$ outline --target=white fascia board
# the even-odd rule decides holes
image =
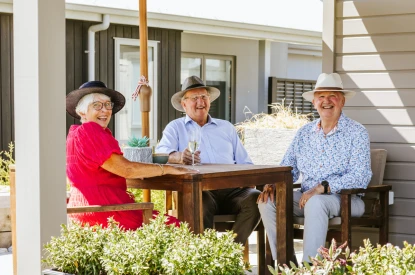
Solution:
[[[320,32],[267,26],[208,19],[156,13],[147,13],[147,25],[150,27],[183,30],[184,32],[219,36],[242,38],[248,39],[263,40],[310,45],[321,47],[322,43],[322,33]],[[103,14],[110,14],[110,23],[130,25],[138,26],[138,11],[133,10],[117,9],[102,7],[73,4],[66,4],[66,18],[71,19],[87,21],[101,22]],[[13,9],[12,0],[0,0],[0,12],[11,13]]]
[[[322,55],[322,48],[321,46],[305,45],[293,44],[289,44],[288,47],[288,53],[291,54],[308,55],[313,56],[317,56],[321,57]]]
[[[322,46],[322,36],[321,32],[292,29],[275,27],[224,21],[182,16],[148,12],[147,17],[147,23],[148,27],[153,27],[182,30],[185,32],[201,34],[262,40],[267,39],[273,41],[311,45],[318,46]],[[91,6],[72,4],[66,4],[66,18],[71,19],[101,22],[103,14],[110,14],[110,23],[132,25],[138,26],[138,11]]]

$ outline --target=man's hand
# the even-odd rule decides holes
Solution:
[[[324,187],[320,184],[317,185],[311,189],[303,193],[303,194],[300,199],[299,204],[300,209],[304,208],[307,202],[312,196],[324,193]]]
[[[191,165],[192,163],[192,155],[187,147],[181,154],[181,163],[188,165]],[[201,162],[200,155],[200,151],[196,151],[194,155],[194,164],[199,163]]]
[[[265,203],[268,201],[268,197],[271,201],[272,202],[274,202],[275,196],[275,184],[268,184],[264,186],[263,191],[259,196],[257,200],[257,203]]]
[[[192,156],[187,147],[183,152],[172,152],[169,156],[168,162],[174,164],[182,164],[191,165],[192,163]],[[200,151],[196,151],[194,156],[195,160],[195,163],[199,163],[201,162],[200,155]]]

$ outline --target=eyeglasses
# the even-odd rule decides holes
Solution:
[[[203,100],[203,101],[207,101],[210,97],[210,95],[204,94],[202,95],[196,95],[188,97],[185,97],[184,100],[189,99],[194,102],[198,102],[197,101],[199,98]]]
[[[98,111],[102,109],[104,105],[106,110],[112,110],[114,106],[114,103],[112,102],[106,101],[108,102],[103,103],[99,101],[96,101],[92,103],[92,105],[93,109]]]

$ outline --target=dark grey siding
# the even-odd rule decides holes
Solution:
[[[156,28],[148,28],[148,39],[160,41],[158,49],[158,101],[157,105],[158,119],[157,126],[160,140],[164,128],[168,122],[182,115],[173,109],[170,103],[170,98],[175,92],[180,90],[181,35],[182,31]],[[0,127],[1,131],[0,140],[0,150],[6,150],[9,142],[14,140],[13,81],[13,14],[0,14],[0,117]],[[88,69],[87,62],[87,33],[90,26],[99,22],[92,22],[73,20],[66,20],[66,94],[77,88],[86,81]],[[95,78],[106,83],[108,87],[114,88],[114,37],[139,39],[139,27],[133,26],[111,24],[108,30],[97,32],[95,40],[96,64]],[[67,129],[72,125],[80,122],[67,115],[66,120]],[[114,119],[109,126],[114,131]]]

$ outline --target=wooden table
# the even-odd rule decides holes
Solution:
[[[202,191],[253,186],[254,185],[258,186],[267,184],[276,183],[277,214],[277,237],[278,241],[277,252],[277,260],[279,264],[286,263],[288,264],[293,254],[293,185],[291,172],[292,168],[288,167],[265,165],[244,165],[222,164],[202,164],[193,168],[199,170],[200,174],[173,176],[175,175],[166,175],[158,177],[143,179],[127,179],[127,186],[131,188],[178,191],[178,201],[179,207],[178,211],[179,219],[188,223],[195,233],[199,233],[203,232]]]

